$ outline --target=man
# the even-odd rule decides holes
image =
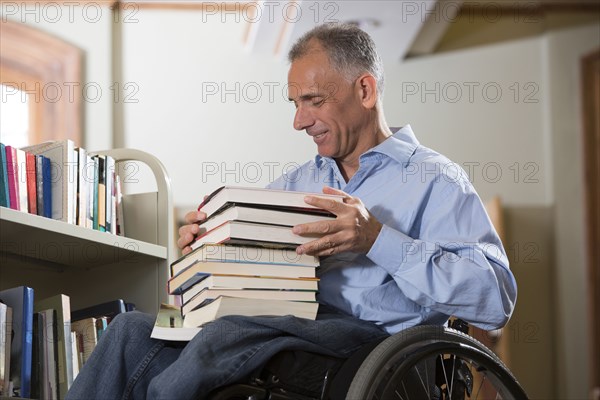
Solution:
[[[305,131],[317,145],[318,153],[315,159],[270,184],[271,188],[343,194],[343,204],[308,196],[306,202],[329,210],[337,216],[336,221],[297,225],[293,230],[298,235],[321,234],[320,238],[299,247],[296,251],[321,256],[319,300],[321,307],[316,321],[287,317],[226,317],[209,324],[185,348],[149,338],[154,318],[137,313],[124,314],[113,322],[68,394],[68,398],[195,398],[204,396],[213,389],[241,380],[282,349],[300,349],[346,358],[363,344],[418,324],[443,324],[451,314],[487,329],[503,326],[512,313],[516,296],[516,286],[500,241],[476,193],[462,170],[443,156],[420,145],[409,127],[393,131],[386,124],[382,109],[383,69],[371,38],[355,26],[327,25],[315,28],[298,41],[290,52],[289,97],[296,107],[294,129]],[[199,229],[197,223],[206,217],[202,212],[191,212],[186,217],[188,224],[180,229],[178,245],[185,254]]]

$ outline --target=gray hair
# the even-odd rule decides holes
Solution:
[[[383,98],[384,82],[384,72],[382,60],[378,54],[373,40],[367,33],[356,26],[351,24],[333,24],[320,25],[307,32],[293,45],[288,54],[288,59],[290,63],[302,57],[314,49],[312,39],[316,39],[328,55],[333,68],[342,74],[348,81],[352,81],[365,71],[372,74],[376,80],[379,97]]]

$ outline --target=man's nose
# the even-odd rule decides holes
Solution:
[[[314,119],[309,111],[307,111],[305,107],[299,106],[296,111],[293,123],[294,129],[299,130],[303,130],[313,125],[314,123]]]

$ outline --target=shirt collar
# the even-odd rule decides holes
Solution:
[[[420,144],[412,130],[409,124],[401,128],[390,128],[393,134],[381,143],[361,155],[361,159],[372,153],[379,153],[387,156],[402,164],[408,163],[410,158]],[[319,155],[316,155],[315,160],[315,165],[319,168],[331,163],[335,164],[333,159],[329,157],[323,157]]]

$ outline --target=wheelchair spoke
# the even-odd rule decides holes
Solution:
[[[452,365],[453,363],[452,370],[451,382],[450,391],[450,398],[452,398],[453,389],[454,385],[455,370],[456,362],[456,356],[452,356],[452,361],[453,359]]]
[[[416,365],[412,368],[414,368],[424,389],[425,393],[427,394],[428,398],[431,398],[431,396],[427,385],[424,383],[420,372]],[[427,365],[425,365],[425,370],[427,374]],[[427,383],[428,382],[429,382],[427,378],[426,376]]]

